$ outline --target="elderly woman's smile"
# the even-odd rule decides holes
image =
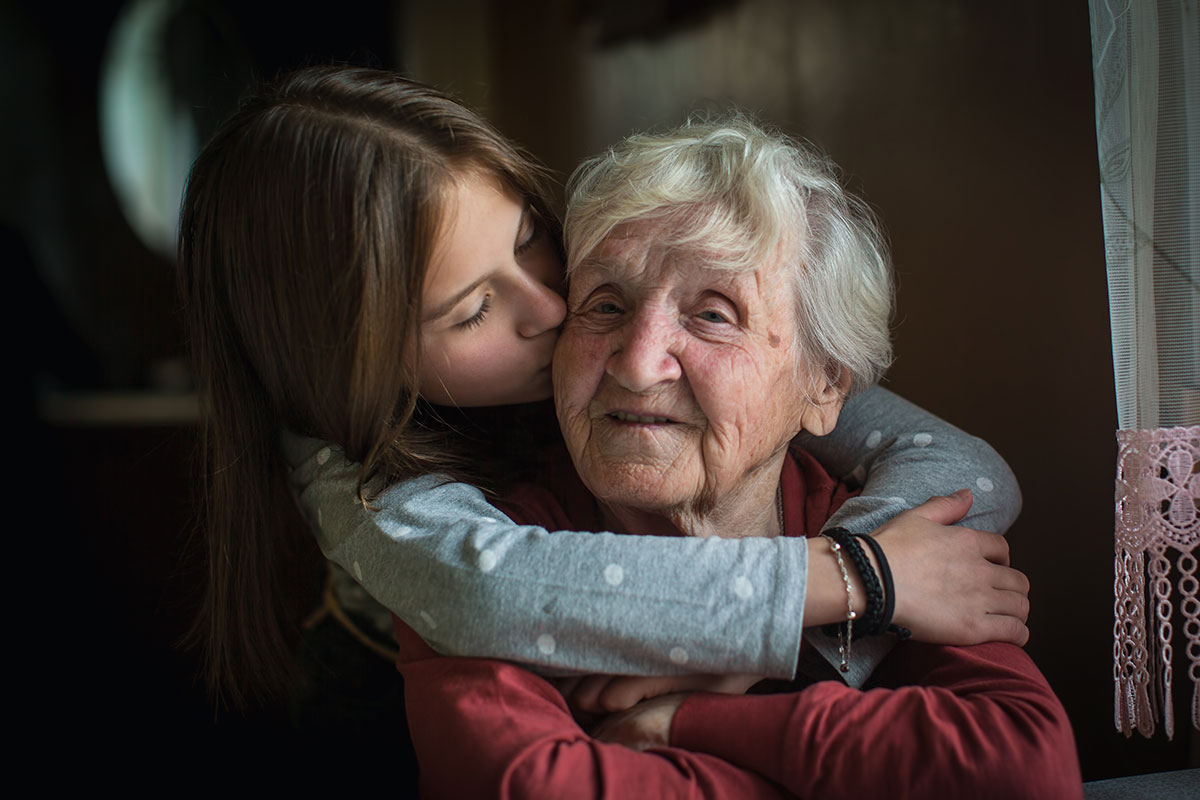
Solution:
[[[822,410],[836,414],[837,403],[819,407],[801,399],[825,400],[829,388],[819,376],[797,365],[795,310],[785,272],[774,262],[748,272],[725,269],[695,248],[659,246],[656,234],[661,223],[640,222],[620,226],[580,263],[572,276],[568,319],[555,356],[555,392],[560,424],[580,476],[615,522],[631,510],[664,518],[677,530],[700,536],[710,526],[696,521],[735,508],[770,518],[779,472],[788,441],[803,428],[823,428]]]

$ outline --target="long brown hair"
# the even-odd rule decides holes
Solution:
[[[296,625],[290,588],[312,540],[300,527],[279,446],[281,428],[339,443],[351,459],[364,463],[362,479],[378,474],[390,480],[428,471],[454,474],[453,440],[443,429],[420,423],[414,361],[419,349],[420,300],[425,270],[442,215],[444,189],[455,177],[472,170],[493,175],[553,225],[542,169],[474,112],[437,90],[383,71],[325,66],[292,73],[254,92],[208,142],[191,169],[181,214],[179,252],[180,286],[203,408],[200,469],[208,575],[203,605],[192,636],[203,648],[207,686],[214,697],[237,706],[281,695],[291,681]]]

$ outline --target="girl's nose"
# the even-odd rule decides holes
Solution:
[[[527,276],[524,292],[526,307],[518,323],[518,333],[525,338],[534,338],[561,325],[566,315],[566,304],[558,292],[531,276]]]

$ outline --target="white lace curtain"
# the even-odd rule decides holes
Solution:
[[[1192,723],[1200,729],[1200,605],[1196,558],[1200,534],[1200,0],[1090,0],[1097,132],[1119,425],[1116,493],[1114,666],[1116,727],[1128,735],[1135,729],[1149,737],[1160,719],[1169,737],[1173,735],[1173,643],[1184,642],[1192,691]]]

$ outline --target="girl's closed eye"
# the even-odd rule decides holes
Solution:
[[[533,208],[527,205],[523,216],[521,229],[518,238],[518,242],[514,250],[515,255],[520,256],[526,252],[540,239],[544,232]]]
[[[484,296],[484,297],[478,310],[469,318],[457,324],[455,327],[462,329],[470,329],[475,328],[482,324],[486,315],[490,311],[492,301],[490,292]]]

